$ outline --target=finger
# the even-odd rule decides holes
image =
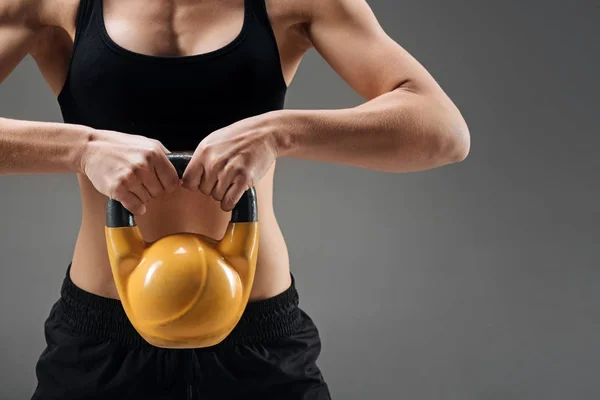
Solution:
[[[165,191],[169,193],[173,193],[179,186],[179,179],[177,171],[173,164],[172,164],[164,153],[158,160],[154,168],[154,172]]]
[[[140,173],[140,179],[143,186],[148,192],[152,198],[155,198],[162,194],[165,189],[162,184],[156,172],[155,167],[152,170],[146,171]]]
[[[158,177],[158,176],[154,170],[153,172],[149,174],[148,178],[143,180],[143,184],[146,188],[150,194],[152,198],[156,198],[162,194],[165,190],[164,186],[163,186]]]
[[[195,192],[199,190],[200,183],[204,173],[204,168],[201,162],[199,162],[194,156],[186,168],[182,178],[182,187],[188,190]]]
[[[161,143],[163,142],[157,141],[157,143],[159,147],[159,148],[162,152],[166,154],[170,154],[171,152]]]
[[[130,192],[125,192],[122,194],[116,199],[128,210],[135,215],[144,215],[146,212],[146,207],[138,197],[134,193]]]
[[[217,174],[211,171],[204,168],[203,174],[202,174],[199,186],[200,191],[207,196],[211,195],[217,183]]]
[[[232,168],[228,168],[219,176],[215,186],[212,192],[212,196],[214,200],[218,201],[222,201],[226,192],[230,187],[233,183],[234,178],[238,175],[236,169]]]
[[[249,185],[242,180],[238,179],[229,187],[225,193],[221,202],[221,206],[222,210],[227,212],[232,210],[239,201],[245,191],[249,189]]]
[[[152,197],[146,187],[142,184],[139,184],[129,187],[129,191],[135,195],[142,203],[142,204],[146,204],[149,203],[152,198]]]

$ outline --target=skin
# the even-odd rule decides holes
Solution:
[[[422,65],[386,34],[364,0],[266,0],[267,8],[276,38],[284,79],[290,84],[305,53],[313,47],[347,83],[366,100],[358,107],[335,110],[287,110],[275,111],[243,120],[213,132],[194,149],[187,149],[195,154],[181,182],[165,156],[170,150],[155,140],[122,132],[104,131],[77,125],[28,121],[0,118],[0,174],[76,173],[81,187],[82,221],[73,256],[71,275],[75,284],[88,291],[102,296],[118,298],[109,264],[104,237],[105,196],[119,200],[133,213],[145,239],[150,242],[170,233],[185,231],[221,238],[225,231],[230,211],[245,190],[253,185],[257,190],[261,233],[256,279],[251,294],[251,300],[270,297],[284,291],[291,284],[287,248],[273,211],[273,178],[277,158],[287,157],[335,163],[390,173],[402,173],[435,168],[465,160],[470,148],[469,130],[458,109]],[[148,55],[183,56],[207,52],[224,46],[238,34],[243,18],[243,0],[104,0],[104,15],[108,32],[114,42],[129,50]],[[58,95],[66,79],[75,31],[75,21],[78,4],[77,0],[3,0],[0,6],[0,82],[4,80],[27,54],[32,56],[51,90]]]

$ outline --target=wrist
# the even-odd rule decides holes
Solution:
[[[265,122],[276,153],[278,157],[287,157],[294,153],[293,152],[297,145],[297,131],[301,129],[302,123],[301,112],[296,110],[277,110],[265,114]]]
[[[72,157],[70,157],[70,168],[76,172],[85,175],[86,164],[91,150],[91,145],[94,141],[96,131],[92,128],[80,125],[73,125],[72,128],[76,130],[78,139],[73,148]]]

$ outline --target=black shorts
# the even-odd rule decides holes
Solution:
[[[200,349],[166,349],[154,347],[143,340],[128,320],[119,300],[104,298],[82,290],[71,281],[68,268],[61,290],[61,297],[54,305],[45,324],[45,336],[47,344],[36,366],[38,384],[32,400],[108,399],[133,399],[137,400],[164,399],[236,399],[321,400],[330,399],[329,390],[316,363],[321,347],[319,333],[312,320],[298,306],[298,295],[294,283],[284,292],[269,299],[249,303],[238,325],[226,339],[216,346]]]

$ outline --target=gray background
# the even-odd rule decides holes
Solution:
[[[599,7],[595,1],[464,1],[427,0],[401,1],[370,1],[384,28],[429,69],[463,111],[472,132],[472,150],[468,159],[460,164],[426,172],[397,175],[300,160],[280,160],[276,176],[275,209],[288,243],[303,305],[319,325],[324,345],[320,363],[335,399],[529,399],[600,399],[600,258],[597,250],[600,216],[597,206],[600,198],[598,37]],[[0,399],[24,399],[31,395],[35,383],[34,364],[44,346],[42,324],[56,298],[80,223],[80,205],[75,175],[0,177],[1,239],[0,328]],[[356,105],[361,101],[313,51],[306,58],[289,93],[287,108],[336,108]],[[29,58],[0,88],[0,115],[13,118],[60,121],[58,106]]]

